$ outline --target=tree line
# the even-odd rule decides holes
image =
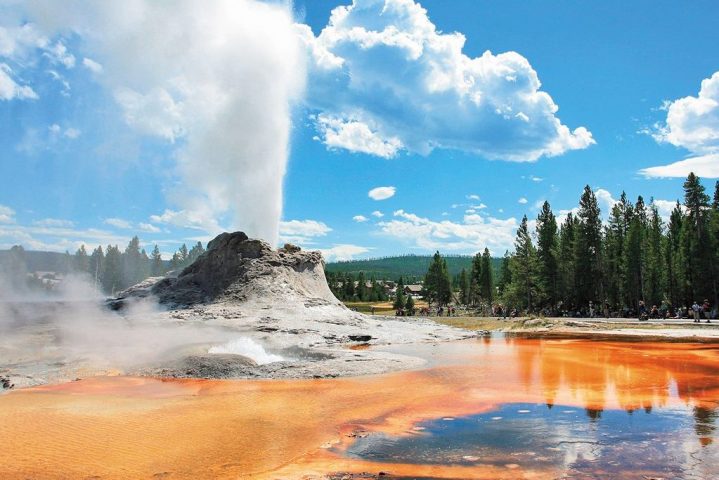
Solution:
[[[96,287],[108,295],[112,295],[133,285],[151,276],[165,275],[168,271],[181,270],[195,261],[205,250],[200,241],[190,249],[184,244],[175,252],[170,260],[166,261],[161,258],[159,247],[155,245],[149,255],[140,245],[140,239],[135,235],[123,251],[116,245],[98,246],[89,254],[84,244],[73,254],[66,252],[58,273],[64,274],[75,273],[83,274],[91,278]],[[43,279],[33,275],[28,275],[27,263],[23,246],[13,246],[10,251],[3,270],[15,281],[33,288],[42,288],[47,286]]]
[[[691,172],[683,184],[684,194],[683,203],[677,202],[667,224],[663,221],[653,200],[647,205],[640,195],[633,204],[623,192],[619,201],[612,206],[607,222],[603,224],[596,196],[590,186],[585,186],[576,213],[569,213],[560,226],[549,203],[545,202],[537,218],[534,235],[530,232],[527,216],[523,218],[516,235],[514,252],[505,254],[496,293],[484,280],[485,290],[478,291],[479,299],[491,303],[495,292],[501,302],[531,312],[542,311],[553,314],[566,312],[588,314],[591,307],[597,312],[631,315],[655,305],[665,311],[689,307],[695,302],[709,302],[716,306],[719,299],[719,181],[715,186],[713,198],[708,195],[699,178]],[[474,299],[462,298],[469,303]]]
[[[388,296],[383,284],[379,282],[374,276],[371,276],[369,282],[364,272],[359,272],[356,276],[350,273],[325,271],[325,275],[327,280],[328,285],[335,297],[342,301],[366,301],[375,302],[388,300]]]

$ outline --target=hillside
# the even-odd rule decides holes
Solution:
[[[396,279],[400,277],[418,279],[424,277],[433,256],[405,255],[372,259],[334,262],[326,264],[326,271],[336,273],[350,273],[355,275],[363,271],[367,277],[373,276],[379,279]],[[471,268],[472,256],[445,256],[451,277],[460,273],[463,268],[469,272]],[[491,258],[496,278],[501,264],[501,258]]]

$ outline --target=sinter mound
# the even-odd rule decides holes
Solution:
[[[121,293],[111,304],[115,308],[122,308],[126,298],[154,295],[160,303],[170,307],[186,307],[203,303],[260,301],[268,304],[300,301],[305,304],[342,306],[328,288],[324,272],[324,263],[320,252],[303,252],[299,247],[289,244],[275,251],[266,241],[251,239],[243,232],[221,233],[208,244],[207,251],[175,277],[151,278]]]

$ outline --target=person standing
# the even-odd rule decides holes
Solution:
[[[700,307],[699,305],[695,300],[692,306],[692,307],[694,323],[700,323]]]

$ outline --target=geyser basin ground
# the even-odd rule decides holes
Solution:
[[[715,478],[719,473],[716,420],[719,403],[719,346],[708,344],[594,341],[583,339],[532,339],[504,336],[443,344],[383,347],[398,353],[420,355],[429,361],[427,369],[353,378],[310,380],[243,380],[235,381],[101,377],[52,386],[21,390],[0,396],[0,448],[3,453],[0,478],[320,478],[382,471],[399,478],[577,478]],[[521,431],[521,449],[516,443]]]

